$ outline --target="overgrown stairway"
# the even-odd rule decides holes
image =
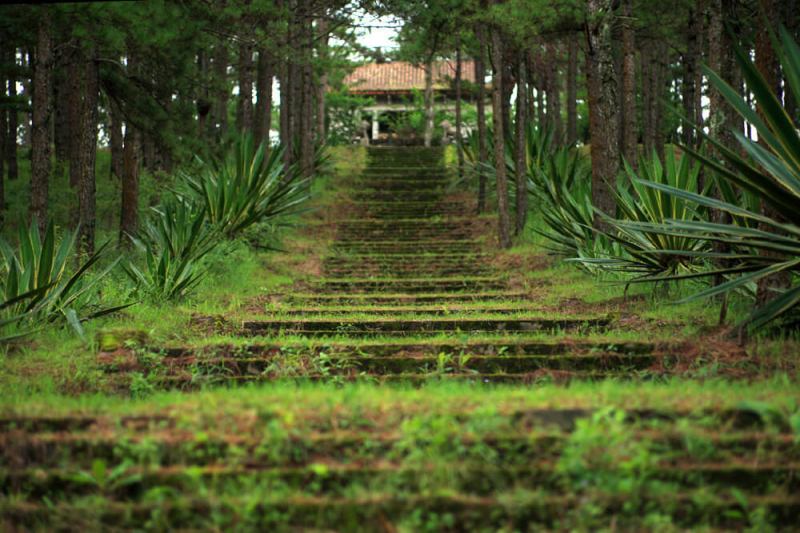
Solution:
[[[280,302],[243,321],[233,333],[253,339],[245,345],[216,345],[201,349],[166,348],[160,381],[164,385],[185,388],[213,382],[238,382],[280,379],[362,379],[419,382],[432,379],[467,380],[485,383],[531,381],[544,376],[598,378],[626,374],[663,364],[655,346],[645,343],[588,342],[583,335],[602,332],[610,323],[609,316],[594,314],[560,314],[538,307],[525,286],[513,282],[493,264],[492,217],[476,215],[474,205],[449,189],[451,179],[439,149],[399,148],[371,148],[366,170],[352,181],[350,199],[338,211],[344,214],[336,222],[336,239],[323,261],[324,276],[283,296]],[[576,337],[565,342],[558,339],[566,334]]]
[[[278,381],[263,388],[213,388],[126,408],[125,404],[61,406],[54,413],[23,409],[0,416],[0,525],[9,530],[97,530],[108,529],[404,531],[674,530],[701,525],[713,529],[796,528],[800,507],[800,449],[797,438],[797,403],[791,392],[765,394],[761,401],[741,402],[742,387],[714,385],[659,389],[615,382],[565,388],[529,386],[560,376],[590,380],[609,376],[628,377],[665,366],[678,352],[647,344],[591,339],[614,323],[610,316],[557,314],[540,309],[527,287],[515,284],[493,266],[487,218],[475,216],[473,207],[449,192],[439,150],[370,149],[370,164],[354,186],[331,253],[324,259],[325,275],[226,331],[240,341],[204,347],[160,347],[151,353],[100,354],[107,371],[132,388],[131,370],[150,375],[147,382],[192,391],[204,385]],[[432,382],[423,388],[370,386],[375,382]],[[344,387],[295,386],[305,380],[334,381]],[[523,384],[518,389],[491,386],[507,382]]]

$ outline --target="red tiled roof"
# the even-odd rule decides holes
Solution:
[[[425,77],[424,68],[407,62],[396,61],[396,62],[366,64],[358,67],[344,79],[344,84],[349,87],[351,92],[360,93],[365,93],[391,91],[409,91],[413,89],[425,90]],[[456,61],[436,61],[433,66],[434,89],[445,89],[450,87],[450,80],[455,77]],[[462,80],[475,83],[474,61],[462,61]]]

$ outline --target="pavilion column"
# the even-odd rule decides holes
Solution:
[[[378,119],[379,113],[377,110],[372,112],[372,137],[373,143],[378,138],[379,132],[379,124]]]

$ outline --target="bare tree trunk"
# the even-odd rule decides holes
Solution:
[[[124,245],[130,243],[129,236],[135,235],[138,227],[139,179],[139,162],[140,136],[136,128],[130,122],[126,127],[124,147],[124,158],[122,184],[119,244]]]
[[[622,69],[622,95],[621,110],[623,119],[622,126],[622,154],[626,161],[635,169],[638,165],[638,155],[637,150],[638,140],[636,104],[636,51],[634,41],[634,35],[631,0],[625,0],[623,4],[622,45],[623,50]]]
[[[491,32],[493,72],[493,84],[492,88],[493,114],[494,150],[497,198],[498,204],[498,233],[500,247],[508,249],[511,245],[508,194],[508,189],[505,160],[505,142],[504,135],[505,127],[503,123],[503,71],[503,43],[499,30],[493,26]]]
[[[485,88],[485,64],[486,42],[485,27],[483,23],[479,22],[476,29],[479,49],[475,62],[475,76],[478,87],[477,102],[477,114],[479,165],[479,186],[477,202],[477,210],[478,214],[482,214],[486,207],[486,197],[487,177],[483,167],[488,163],[487,130],[485,108],[486,91]]]
[[[269,146],[269,133],[271,125],[272,101],[272,90],[274,74],[274,65],[272,59],[264,47],[259,50],[258,62],[257,81],[257,102],[255,114],[255,137],[256,143],[266,142]]]
[[[53,72],[54,108],[54,144],[56,160],[56,174],[60,176],[64,174],[69,159],[70,147],[70,97],[69,93],[70,85],[67,81],[67,75],[69,71],[68,62],[69,57],[67,48],[63,48],[55,54],[55,66]]]
[[[433,100],[434,96],[433,89],[433,53],[424,64],[425,80],[425,88],[424,92],[425,108],[425,120],[424,143],[424,147],[430,147],[432,143],[433,132],[434,128],[434,105]]]
[[[317,85],[316,106],[316,139],[319,144],[324,143],[327,137],[326,117],[326,104],[325,99],[328,88],[328,70],[327,65],[323,64]],[[318,53],[320,59],[324,64],[328,59],[329,24],[325,15],[318,20],[317,32],[319,37],[319,42]]]
[[[455,131],[457,156],[458,174],[459,179],[463,177],[464,157],[462,142],[462,129],[461,125],[462,119],[462,67],[461,46],[460,39],[456,49],[455,95],[456,100],[455,105]]]
[[[709,68],[731,83],[731,73],[729,69],[731,63],[728,57],[732,52],[732,44],[724,27],[727,0],[709,0],[708,55]],[[730,114],[723,95],[713,85],[709,83],[709,114],[708,123],[710,136],[728,147],[733,147],[735,142],[730,129]],[[731,218],[728,213],[720,210],[713,210],[711,215],[714,222],[725,224],[731,223]],[[720,296],[720,324],[725,323],[727,312],[727,296]],[[724,253],[730,250],[727,244],[714,242],[713,251],[717,253]],[[725,281],[724,276],[714,276],[713,285],[719,285]],[[727,266],[725,261],[718,261],[716,266],[722,267]],[[713,193],[718,196],[718,192],[715,188]]]
[[[527,75],[526,54],[520,50],[518,60],[517,97],[515,123],[515,149],[516,205],[515,236],[521,234],[526,224],[528,203],[527,188],[526,143],[527,79]]]
[[[302,74],[302,98],[303,106],[301,112],[301,172],[303,176],[310,178],[314,173],[314,123],[313,119],[314,99],[313,69],[312,62],[314,35],[312,21],[310,14],[310,0],[303,0],[303,16],[302,20],[304,35]]]
[[[587,47],[587,70],[589,102],[592,172],[592,200],[594,207],[611,216],[615,216],[615,204],[612,190],[619,170],[619,119],[617,107],[617,79],[614,65],[611,42],[614,22],[613,0],[588,0],[591,19],[586,25]],[[595,215],[594,223],[597,228],[607,230],[607,226],[600,216]]]
[[[122,125],[123,121],[120,111],[115,103],[109,99],[108,116],[109,114],[109,135],[111,158],[110,172],[113,177],[122,178],[123,172],[123,130]]]
[[[559,49],[558,45],[554,43],[550,43],[547,47],[548,52],[547,67],[547,107],[548,123],[553,133],[553,137],[555,141],[559,145],[563,143],[563,129],[561,117],[560,84],[558,67],[559,59]]]
[[[30,218],[37,220],[40,231],[43,234],[47,225],[48,207],[49,179],[51,170],[50,151],[51,123],[52,112],[51,101],[52,48],[51,33],[51,14],[46,8],[39,11],[33,81],[34,86],[33,99],[31,180],[31,189]]]
[[[253,104],[252,100],[253,86],[253,46],[249,39],[244,39],[239,46],[239,59],[238,63],[239,89],[237,113],[237,127],[240,133],[241,131],[252,133],[253,129]]]
[[[197,134],[199,138],[206,140],[210,137],[209,124],[209,116],[212,105],[210,100],[209,81],[209,59],[207,51],[204,48],[197,51],[197,63],[202,85],[195,103],[197,114]]]
[[[756,36],[755,51],[756,67],[780,102],[782,99],[781,67],[770,35],[770,30],[778,25],[778,6],[776,0],[759,0],[760,7],[763,14],[771,23],[766,27],[761,25]],[[761,279],[758,283],[756,298],[756,305],[763,305],[777,296],[783,290],[791,286],[791,272],[785,271]],[[761,205],[761,210],[763,214],[775,220],[785,222],[778,211],[762,200]],[[762,252],[762,256],[781,257],[780,253]],[[761,229],[765,231],[776,231],[772,227],[761,223]],[[765,150],[769,150],[768,144],[760,137],[759,142]],[[757,111],[762,118],[764,114],[762,107],[758,106]]]
[[[229,55],[227,44],[224,40],[220,40],[216,45],[214,51],[213,65],[214,71],[214,80],[217,85],[214,114],[215,127],[217,132],[217,140],[220,141],[226,133],[228,128],[228,104],[229,96],[228,75]]]
[[[699,47],[698,40],[702,38],[702,33],[698,29],[698,24],[702,28],[701,16],[696,8],[690,8],[688,13],[687,44],[687,49],[683,59],[682,99],[684,116],[690,120],[695,120],[697,113],[695,106],[697,102],[696,93],[699,89],[696,84],[697,78]],[[684,124],[682,133],[683,141],[687,146],[695,146],[697,137],[693,128]]]
[[[118,241],[121,246],[126,246],[130,244],[130,237],[135,235],[138,227],[139,181],[139,171],[140,163],[139,159],[141,136],[137,128],[130,122],[126,124],[124,142],[123,154],[122,185],[119,236]],[[138,62],[138,57],[132,53],[129,53],[127,67],[129,77],[137,74]]]
[[[653,148],[653,139],[651,119],[652,95],[652,86],[650,73],[652,68],[651,61],[650,43],[643,43],[641,47],[640,58],[640,66],[642,94],[641,120],[642,128],[642,137],[644,153],[647,157],[651,156]]]
[[[78,76],[79,92],[78,127],[76,131],[74,146],[76,152],[71,160],[75,162],[76,181],[78,186],[79,241],[81,252],[89,254],[94,251],[96,218],[95,175],[95,165],[97,142],[97,104],[99,85],[98,66],[92,50],[87,58],[85,51],[80,53],[76,69]]]
[[[17,79],[12,72],[9,76],[7,85],[8,89],[8,99],[13,102],[11,107],[8,112],[8,128],[5,146],[6,150],[6,160],[8,176],[8,180],[13,180],[18,179],[17,141],[19,125],[19,113],[17,103],[15,100],[17,96]],[[10,60],[16,64],[16,48],[12,48]]]
[[[578,37],[576,33],[569,37],[568,44],[567,91],[567,143],[573,146],[577,141],[578,136],[577,129],[577,86],[578,64]]]
[[[667,78],[667,68],[668,62],[666,57],[670,51],[664,43],[658,43],[656,55],[656,60],[653,66],[655,73],[653,80],[654,84],[654,98],[652,104],[653,141],[655,149],[661,160],[664,160],[665,152],[664,154],[665,144],[663,122],[663,104],[662,99],[664,98]]]

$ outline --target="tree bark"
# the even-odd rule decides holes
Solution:
[[[617,107],[617,81],[612,52],[612,34],[614,21],[613,0],[588,0],[589,12],[591,19],[586,23],[587,51],[586,55],[589,102],[592,174],[592,201],[595,208],[611,216],[615,216],[615,203],[612,190],[619,170],[619,119]],[[596,215],[594,221],[595,227],[604,230],[609,229],[601,217]]]
[[[97,104],[99,85],[98,66],[92,50],[87,57],[86,52],[79,52],[75,68],[78,87],[78,99],[77,120],[73,145],[74,154],[71,158],[70,172],[75,174],[75,181],[78,187],[79,243],[81,252],[90,254],[94,251],[96,218],[95,175],[95,165],[97,141]]]
[[[0,222],[3,222],[3,213],[5,209],[5,175],[6,151],[5,146],[8,136],[8,111],[0,106]],[[4,73],[0,71],[0,96],[5,96],[7,85],[7,80]],[[0,50],[0,60],[5,58],[2,50]]]
[[[121,179],[123,175],[123,127],[122,129],[123,122],[121,113],[116,104],[109,100],[109,106],[108,110],[109,116],[109,135],[111,158],[110,173],[114,178]]]
[[[217,86],[215,102],[214,116],[215,128],[217,132],[217,141],[221,140],[227,132],[228,126],[228,103],[229,97],[228,74],[229,54],[226,43],[223,39],[215,46],[213,62],[215,82]]]
[[[271,124],[272,110],[272,92],[274,73],[274,64],[271,57],[264,47],[259,50],[258,62],[257,81],[257,102],[255,114],[255,137],[256,143],[266,142],[267,146],[269,145],[269,133]]]
[[[485,56],[487,44],[486,42],[485,27],[483,23],[479,22],[476,29],[479,50],[475,60],[475,76],[478,87],[477,93],[477,114],[479,165],[479,185],[477,203],[477,210],[478,214],[483,213],[486,207],[486,196],[487,178],[484,167],[488,162],[487,129],[485,109],[486,90],[485,89]]]
[[[494,157],[495,163],[497,202],[498,206],[498,234],[500,247],[506,249],[511,246],[507,180],[505,158],[505,126],[503,122],[503,43],[499,29],[493,27],[491,31],[493,74],[492,94],[493,108]]]
[[[763,14],[770,23],[768,27],[760,26],[756,36],[755,51],[756,67],[780,102],[782,99],[781,69],[776,52],[772,44],[770,30],[778,25],[778,6],[774,0],[759,0],[760,7]],[[763,305],[774,298],[783,290],[791,286],[791,272],[785,271],[761,279],[758,283],[756,297],[756,305]],[[763,214],[778,221],[785,222],[778,211],[762,200],[761,205],[761,210]],[[783,254],[766,252],[762,252],[762,255],[781,258]],[[765,231],[776,231],[771,226],[761,223],[761,229]],[[768,145],[762,137],[758,139],[763,148],[769,150]],[[757,111],[762,118],[764,114],[762,107],[758,106]]]
[[[636,170],[638,163],[638,142],[636,92],[636,52],[634,40],[633,16],[631,4],[633,0],[625,0],[623,5],[622,44],[623,51],[622,68],[622,92],[621,111],[623,119],[622,126],[622,154],[626,161]]]
[[[317,85],[316,104],[316,140],[318,144],[324,143],[327,137],[326,114],[326,104],[325,99],[328,88],[328,68],[326,63],[328,58],[329,24],[326,15],[318,19],[317,31],[319,38],[318,54],[320,59],[323,64]]]
[[[568,40],[568,56],[567,79],[567,143],[571,146],[575,144],[578,140],[577,125],[577,86],[578,64],[578,38],[577,34],[572,34]]]
[[[51,35],[51,14],[46,8],[39,11],[33,79],[34,88],[33,97],[31,183],[31,189],[30,218],[37,220],[40,231],[43,235],[47,225],[49,182],[51,167],[50,143],[52,110],[51,103],[52,46]]]
[[[312,21],[310,0],[303,0],[303,15],[302,20],[304,36],[302,75],[302,100],[303,104],[301,112],[300,130],[301,138],[301,172],[304,177],[311,178],[314,173],[314,135],[315,131],[314,124],[314,91],[312,58],[313,52],[314,34]]]
[[[130,243],[129,237],[135,235],[138,227],[139,179],[139,164],[140,136],[138,131],[132,124],[128,123],[125,131],[123,166],[120,221],[119,242],[122,246]]]
[[[125,130],[123,153],[123,167],[121,177],[122,183],[120,217],[120,223],[118,241],[121,246],[127,246],[131,244],[130,237],[135,236],[138,226],[139,188],[139,172],[140,164],[139,157],[141,141],[140,131],[128,121]],[[138,57],[133,53],[129,53],[127,67],[129,77],[136,75],[138,66]]]
[[[462,118],[462,66],[461,45],[460,38],[456,50],[455,92],[456,103],[455,101],[455,129],[457,160],[457,170],[459,179],[463,177],[464,157],[462,142],[462,130],[461,126]]]
[[[67,79],[69,71],[69,49],[63,47],[55,54],[55,63],[53,71],[54,113],[54,143],[56,162],[56,174],[60,176],[64,174],[69,160],[71,136],[70,131],[70,84]]]
[[[425,120],[424,143],[424,147],[430,147],[432,143],[433,132],[434,128],[434,105],[433,100],[434,96],[433,89],[433,56],[432,53],[424,65],[425,79],[424,99],[425,107]]]
[[[6,151],[6,161],[8,176],[8,180],[14,180],[18,178],[17,140],[19,124],[19,113],[16,101],[17,94],[16,90],[17,82],[16,76],[11,72],[8,78],[7,85],[8,100],[12,102],[8,112],[8,127],[5,145]],[[16,65],[16,48],[12,48],[9,60]]]
[[[553,137],[556,143],[560,145],[563,141],[563,129],[561,115],[561,104],[559,70],[558,68],[559,58],[559,46],[553,42],[547,45],[548,56],[547,61],[547,75],[546,79],[547,87],[547,115],[549,127],[553,133]]]
[[[239,59],[238,63],[239,89],[237,113],[237,127],[240,133],[241,131],[253,133],[253,104],[252,100],[253,86],[253,45],[248,39],[244,39],[239,46]]]
[[[697,102],[696,93],[698,89],[696,84],[697,78],[699,48],[698,40],[702,38],[701,30],[702,26],[701,17],[696,8],[691,6],[688,13],[687,42],[687,48],[682,60],[683,68],[683,78],[681,83],[683,111],[685,117],[689,120],[694,121],[697,115],[696,106]],[[696,146],[697,136],[693,128],[684,124],[682,128],[682,134],[683,142],[689,146]],[[701,27],[698,32],[698,23]]]
[[[518,59],[517,97],[515,123],[515,152],[516,202],[515,235],[520,235],[524,229],[527,218],[528,197],[527,192],[526,141],[527,81],[526,76],[527,72],[526,53],[520,51]]]

